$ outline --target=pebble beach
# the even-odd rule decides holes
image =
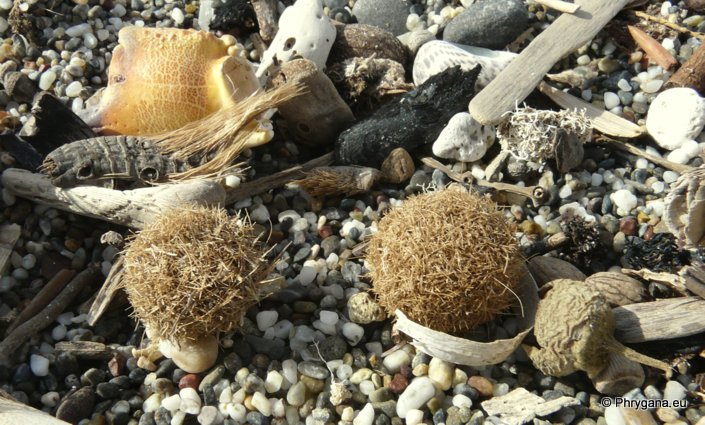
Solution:
[[[373,288],[362,247],[389,209],[403,204],[407,197],[453,182],[448,174],[418,162],[409,182],[379,185],[361,195],[319,198],[291,185],[242,199],[226,208],[233,214],[246,214],[272,245],[273,273],[284,288],[249,310],[239,331],[220,335],[217,365],[200,374],[183,372],[170,358],[151,358],[136,351],[144,347],[145,329],[126,307],[110,310],[92,327],[87,314],[97,287],[85,287],[68,310],[11,355],[12,364],[0,366],[0,388],[18,401],[78,425],[230,425],[337,424],[341,425],[506,424],[501,418],[488,413],[483,404],[522,387],[547,402],[567,396],[572,401],[524,422],[533,424],[622,425],[636,424],[705,425],[704,383],[703,332],[660,351],[657,343],[639,345],[652,356],[672,362],[675,371],[670,379],[647,367],[645,383],[622,394],[624,400],[681,400],[687,407],[642,409],[633,415],[626,409],[608,404],[583,372],[561,377],[548,376],[536,369],[521,348],[499,364],[477,367],[458,365],[432,357],[400,341],[392,320],[366,320],[350,298]],[[516,226],[516,238],[526,257],[536,255],[539,245],[558,233],[570,233],[571,219],[594,225],[595,237],[584,251],[559,250],[549,254],[576,265],[584,274],[642,268],[639,249],[658,234],[670,232],[663,221],[664,200],[682,175],[639,156],[587,143],[580,163],[567,173],[529,158],[510,157],[498,180],[522,187],[537,185],[548,191],[547,201],[540,206],[505,199],[504,216]],[[108,82],[108,70],[121,28],[128,26],[200,28],[199,11],[207,1],[155,0],[26,0],[13,3],[23,12],[31,11],[32,34],[13,34],[8,21],[13,0],[0,0],[0,77],[17,70],[32,82],[26,92],[0,90],[3,130],[16,132],[32,117],[31,100],[37,91],[50,91],[77,114],[86,108],[87,100]],[[324,0],[323,13],[342,24],[358,22],[388,30],[418,56],[405,67],[408,83],[426,72],[422,53],[441,63],[444,50],[422,49],[425,43],[458,43],[517,53],[560,15],[530,0],[349,0]],[[94,262],[106,277],[118,258],[119,248],[100,241],[109,230],[128,238],[128,229],[29,201],[1,188],[2,225],[17,224],[22,231],[0,280],[0,327],[3,331],[61,269],[83,270]],[[646,126],[650,108],[673,73],[645,58],[642,51],[626,45],[615,26],[607,26],[594,39],[557,63],[551,71],[551,85],[640,126]],[[653,21],[646,21],[679,65],[685,63],[705,39],[705,10],[687,2],[649,1],[638,10],[691,31],[685,34]],[[325,150],[296,143],[275,131],[275,140],[245,152],[250,166],[242,181],[269,175],[321,155]],[[693,168],[703,166],[705,133],[699,133],[669,148],[639,138],[633,143],[650,155]],[[455,173],[470,172],[475,179],[489,178],[485,170],[501,148],[493,133],[491,145],[450,151],[442,160]],[[228,44],[229,52],[258,64],[261,55],[246,34],[244,27],[226,32],[211,30]],[[504,315],[482,327],[488,340],[512,338],[520,332],[516,316]],[[679,127],[681,122],[705,121],[705,114],[682,107],[653,126]],[[94,342],[105,348],[95,356],[56,349],[61,342]],[[667,284],[645,283],[647,298],[656,299],[676,296]],[[0,171],[14,166],[14,158],[0,149]]]

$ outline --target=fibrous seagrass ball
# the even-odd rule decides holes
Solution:
[[[143,321],[152,338],[177,344],[196,341],[232,330],[240,325],[247,309],[258,302],[263,282],[270,269],[264,259],[265,249],[260,245],[253,227],[249,222],[236,217],[230,217],[224,209],[204,207],[189,207],[168,212],[136,235],[128,244],[124,254],[124,274],[122,281],[136,316]]]
[[[459,333],[473,328],[489,320],[510,306],[515,298],[513,293],[520,275],[521,260],[513,229],[491,200],[458,187],[451,187],[446,190],[424,193],[405,200],[403,205],[392,210],[380,221],[378,232],[372,236],[367,251],[367,260],[371,268],[370,275],[373,281],[373,290],[382,306],[392,315],[397,308],[414,321],[437,331]]]

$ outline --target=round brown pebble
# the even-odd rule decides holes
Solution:
[[[483,397],[490,397],[493,395],[494,387],[494,383],[488,379],[482,376],[473,376],[468,379],[468,385],[477,390],[479,394]]]
[[[623,232],[627,236],[636,236],[638,233],[638,224],[634,217],[626,217],[621,219],[619,228],[621,232]]]
[[[389,387],[392,392],[396,394],[400,394],[407,388],[408,384],[408,380],[405,376],[400,373],[396,373],[393,378],[391,382],[389,383]]]
[[[93,410],[95,399],[95,395],[92,387],[83,387],[65,397],[60,403],[56,413],[56,418],[70,423],[76,423],[85,418],[90,418]]]
[[[198,375],[194,374],[185,374],[179,381],[178,385],[179,389],[187,388],[192,388],[197,390],[200,383],[200,379]]]
[[[73,252],[79,249],[81,245],[80,242],[74,239],[70,238],[69,238],[64,241],[64,247],[68,250],[72,252]]]

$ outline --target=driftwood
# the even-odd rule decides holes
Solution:
[[[55,344],[55,351],[71,353],[78,358],[92,360],[106,360],[112,358],[116,352],[114,349],[102,343],[89,341],[60,341]]]
[[[701,96],[705,95],[705,44],[702,44],[693,54],[669,79],[665,84],[665,88],[684,87],[689,87],[697,91]]]
[[[622,272],[628,275],[638,277],[648,281],[660,283],[666,285],[676,292],[684,296],[691,295],[686,291],[689,291],[701,298],[705,299],[705,271],[701,267],[685,266],[676,274],[661,272],[654,272],[647,269],[636,270],[622,269]]]
[[[575,14],[562,14],[544,31],[539,35],[486,87],[471,100],[469,107],[470,112],[476,120],[483,124],[495,124],[501,121],[505,112],[513,110],[517,104],[523,101],[555,63],[569,53],[576,50],[590,40],[627,4],[630,0],[579,0],[575,3],[581,7]]]
[[[5,275],[10,265],[10,259],[14,246],[21,234],[21,227],[17,224],[9,224],[0,227],[0,275]]]
[[[557,11],[573,14],[580,10],[580,5],[559,0],[535,0],[535,2],[541,4]]]
[[[97,321],[108,309],[112,302],[117,296],[122,288],[121,281],[123,273],[123,267],[124,257],[120,254],[112,266],[110,272],[106,278],[106,280],[97,294],[89,310],[87,321],[90,326],[95,326]],[[123,297],[123,301],[127,301],[126,297]]]
[[[186,183],[168,184],[153,187],[123,191],[87,186],[63,189],[55,186],[45,176],[18,169],[7,169],[2,176],[2,185],[16,195],[66,211],[99,219],[134,228],[142,228],[164,211],[189,203],[212,205],[224,204],[225,192],[220,184],[207,180],[194,180]]]
[[[567,109],[584,110],[586,115],[592,122],[594,128],[602,133],[615,137],[632,138],[639,137],[645,133],[645,129],[606,110],[597,108],[590,103],[555,88],[542,81],[538,87],[540,91],[561,107]]]
[[[561,409],[561,408],[580,404],[578,400],[573,397],[563,396],[548,401],[541,397],[532,393],[523,388],[518,388],[502,396],[492,398],[481,403],[482,408],[486,411],[488,415],[499,416],[503,423],[510,425],[520,425],[528,422],[532,422],[535,417],[540,417],[547,416]]]
[[[705,301],[697,297],[679,297],[618,307],[613,309],[616,325],[615,338],[622,343],[633,343],[684,337],[705,332],[705,323],[702,319],[705,315]]]
[[[632,145],[616,140],[605,137],[600,137],[595,140],[612,148],[633,154],[648,160],[648,161],[672,171],[682,174],[695,169],[695,167],[690,166],[673,162],[661,157],[650,154]]]
[[[671,70],[678,65],[677,60],[660,43],[645,32],[634,26],[627,26],[630,34],[639,47],[646,53],[649,58],[666,70]]]
[[[71,425],[68,423],[58,419],[46,413],[7,397],[3,394],[0,394],[0,423],[11,425],[27,424],[38,425]]]
[[[0,342],[0,364],[9,367],[14,364],[13,357],[16,352],[25,341],[34,335],[53,323],[56,318],[66,309],[85,286],[90,285],[98,281],[101,276],[100,270],[98,266],[91,264],[88,268],[77,275],[42,311],[13,330],[5,339]]]

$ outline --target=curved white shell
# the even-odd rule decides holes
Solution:
[[[268,72],[278,63],[285,62],[299,57],[307,59],[315,63],[319,69],[324,69],[327,59],[336,36],[336,29],[330,18],[323,13],[323,5],[322,0],[299,0],[293,5],[286,8],[279,19],[279,29],[274,39],[269,47],[264,53],[256,74],[260,81],[266,79]]]
[[[483,88],[517,56],[513,53],[493,50],[436,40],[424,44],[418,51],[413,64],[413,82],[418,86],[432,76],[459,64],[463,70],[470,70],[479,64],[483,67],[476,84],[476,88]]]
[[[434,155],[443,158],[453,159],[465,162],[472,162],[481,159],[485,154],[487,150],[495,141],[495,130],[493,126],[484,126],[472,118],[471,113],[465,112],[461,112],[456,114],[451,118],[434,143],[432,149]]]
[[[646,128],[649,133],[661,147],[670,150],[678,149],[685,142],[695,139],[700,133],[705,125],[705,99],[701,98],[695,90],[688,88],[672,88],[662,92],[651,103],[646,120]]]

